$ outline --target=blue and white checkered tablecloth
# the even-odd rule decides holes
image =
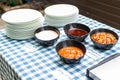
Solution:
[[[60,37],[55,45],[49,47],[44,47],[38,44],[34,39],[35,38],[24,40],[14,40],[7,37],[4,30],[1,30],[0,33],[0,53],[1,59],[0,61],[6,64],[7,64],[6,69],[2,70],[4,74],[1,74],[7,77],[9,76],[6,72],[8,67],[10,71],[8,73],[12,71],[13,71],[12,76],[16,75],[18,80],[18,79],[23,80],[66,80],[88,80],[90,79],[86,77],[86,69],[93,65],[97,63],[101,60],[109,56],[118,52],[119,52],[120,49],[119,44],[120,46],[120,41],[117,42],[117,43],[112,49],[108,50],[102,50],[94,48],[94,46],[89,37],[89,35],[83,43],[84,44],[86,45],[87,51],[85,57],[77,64],[67,65],[69,64],[64,64],[60,59],[55,50],[55,46],[60,41],[68,39],[69,38],[65,35],[63,30],[62,27],[58,29],[60,29],[61,33]],[[80,15],[78,21],[78,23],[81,23],[89,26],[91,30],[98,28],[106,28],[115,31],[120,37],[120,31],[107,25],[101,23],[97,21],[86,17],[82,15]],[[0,68],[4,68],[5,67],[0,67]],[[15,80],[16,80],[16,78],[14,78]],[[8,79],[11,80],[13,79]],[[63,77],[65,78],[62,78]]]

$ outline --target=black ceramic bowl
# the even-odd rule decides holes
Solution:
[[[84,41],[86,37],[87,37],[90,32],[90,28],[87,26],[83,24],[77,23],[71,23],[64,26],[64,31],[67,36],[71,39],[72,39],[76,40],[80,42]],[[81,30],[82,30],[82,31],[81,32]]]
[[[59,42],[56,46],[56,51],[60,57],[60,58],[63,62],[68,64],[72,64],[80,62],[80,58],[81,60],[84,56],[86,52],[86,48],[82,43],[75,40],[67,40]],[[64,48],[64,49],[70,47],[72,47],[70,46],[75,47],[81,50],[82,51],[82,55],[76,58],[67,58],[61,55],[60,54],[60,50]],[[63,53],[66,55],[66,54],[69,55],[69,53],[67,52]],[[76,54],[78,53],[72,53],[75,57]],[[72,48],[72,50],[73,50],[73,49]],[[75,54],[75,55],[74,55],[74,54]]]
[[[97,48],[104,49],[110,49],[115,45],[119,38],[117,34],[113,31],[108,29],[102,28],[98,28],[100,29],[95,29],[91,31],[90,36],[91,39],[94,44]],[[99,33],[102,32],[103,32],[107,33],[112,34],[115,39],[115,41],[113,40],[111,40],[115,42],[111,43],[110,44],[110,40],[108,44],[108,41],[104,42],[103,40],[101,43],[97,41],[96,42],[97,39],[96,37],[96,41],[95,39],[95,38],[92,37],[94,34]],[[105,37],[100,38],[103,39],[105,39]],[[95,36],[98,37],[98,36],[99,35]],[[101,37],[98,38],[100,40],[99,38]]]
[[[37,39],[37,40],[41,45],[48,46],[54,45],[54,43],[58,40],[60,33],[60,32],[56,27],[50,26],[43,26],[45,27],[41,27],[37,29],[36,29],[34,33],[35,39]]]

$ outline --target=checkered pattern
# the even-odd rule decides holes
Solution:
[[[58,39],[57,43],[52,46],[48,47],[44,47],[38,44],[34,38],[25,40],[14,40],[7,37],[4,30],[1,30],[0,33],[0,49],[1,55],[0,55],[3,59],[5,64],[7,63],[7,67],[5,67],[12,70],[10,71],[14,71],[14,75],[18,76],[21,80],[56,80],[53,73],[54,73],[55,70],[59,68],[65,71],[71,75],[72,77],[72,79],[70,80],[88,80],[90,79],[86,77],[86,69],[93,65],[97,63],[101,60],[113,54],[117,53],[120,49],[119,44],[120,46],[120,41],[117,42],[117,43],[112,49],[108,50],[103,50],[95,49],[93,44],[88,36],[83,44],[85,44],[87,51],[85,56],[78,64],[70,65],[64,64],[60,59],[55,50],[55,45],[60,41],[68,39],[69,38],[65,35],[63,30],[62,27],[59,27],[59,28],[61,32],[60,38]],[[114,31],[120,36],[120,31],[109,26],[101,23],[92,19],[86,17],[82,15],[80,15],[78,21],[78,23],[81,23],[86,25],[90,27],[91,30],[98,28],[106,28],[110,29]],[[7,74],[3,74],[7,77],[9,76]],[[5,72],[4,70],[3,72]]]

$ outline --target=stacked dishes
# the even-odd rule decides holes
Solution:
[[[15,9],[17,10],[12,10],[7,12],[3,14],[1,18],[2,18],[3,22],[4,20],[6,25],[5,31],[6,29],[6,35],[11,38],[14,39],[28,39],[34,37],[34,31],[38,28],[42,26],[44,22],[44,18],[43,16],[39,11],[31,9]]]
[[[77,21],[79,13],[79,10],[76,6],[68,4],[58,4],[50,6],[45,9],[45,21],[48,25],[55,26],[63,26],[69,23],[73,23]]]

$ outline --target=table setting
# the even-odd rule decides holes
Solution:
[[[90,37],[90,33],[86,36],[85,40],[79,43],[83,44],[86,49],[86,51],[84,57],[79,60],[79,62],[72,64],[67,64],[63,61],[65,60],[61,60],[60,57],[57,52],[56,49],[57,44],[63,41],[68,40],[72,40],[66,34],[63,28],[66,24],[70,24],[68,22],[64,25],[60,23],[60,26],[55,24],[55,25],[57,29],[53,29],[56,30],[58,30],[59,38],[57,35],[57,40],[53,43],[55,44],[45,46],[37,41],[35,37],[27,38],[24,39],[16,37],[16,36],[14,37],[18,39],[12,39],[14,38],[7,35],[6,34],[6,29],[0,30],[0,63],[1,61],[0,70],[0,74],[2,75],[3,79],[4,80],[93,80],[88,77],[87,76],[87,69],[105,59],[108,57],[117,53],[119,53],[120,47],[119,48],[120,43],[119,38],[116,43],[116,44],[109,49],[104,49],[96,48]],[[76,22],[74,19],[72,23],[74,23],[82,24],[88,26],[90,29],[90,31],[100,28],[108,29],[117,33],[118,37],[120,36],[120,30],[116,29],[112,27],[90,18],[87,17],[83,15],[75,13],[75,17],[77,18]],[[43,25],[38,25],[40,26],[39,28],[48,26],[47,22],[44,22]],[[51,26],[54,26],[52,22],[52,25],[49,24],[51,30]],[[44,29],[39,29],[39,31],[43,30]],[[77,17],[76,16],[77,14],[79,16]],[[32,34],[33,35],[34,35],[33,31]],[[55,19],[55,15],[54,18],[52,19]],[[51,18],[51,16],[48,17]],[[67,17],[66,20],[68,19]],[[38,28],[37,26],[36,29]]]

